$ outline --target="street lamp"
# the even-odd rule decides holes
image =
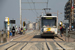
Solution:
[[[21,9],[21,0],[20,1],[20,29],[22,26],[22,20]]]
[[[58,14],[62,14],[63,13],[59,13],[57,10],[57,23],[58,21]],[[58,28],[58,22],[57,24],[57,30]]]

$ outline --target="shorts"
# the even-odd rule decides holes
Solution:
[[[1,34],[1,37],[3,37],[3,34]]]
[[[63,31],[59,31],[61,32],[62,35],[63,33]]]

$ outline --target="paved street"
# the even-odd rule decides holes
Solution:
[[[70,43],[66,42],[60,38],[57,37],[53,38],[49,37],[51,38],[43,38],[40,36],[40,32],[36,30],[33,31],[28,33],[26,33],[26,34],[14,39],[11,39],[11,41],[4,44],[0,45],[0,50],[65,50],[63,49],[70,50],[75,50],[75,46],[74,48],[75,45],[75,42],[68,42]]]

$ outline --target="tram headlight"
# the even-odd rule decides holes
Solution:
[[[51,33],[54,33],[54,31],[51,31]]]

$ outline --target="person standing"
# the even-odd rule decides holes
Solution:
[[[18,33],[21,34],[21,30],[19,26],[18,31]]]
[[[13,36],[15,36],[15,30],[14,25],[12,29]]]
[[[61,25],[60,30],[60,34],[62,38],[64,30],[64,29]]]
[[[10,39],[12,36],[12,31],[10,31]]]
[[[2,29],[1,37],[3,37],[3,35],[4,31]]]
[[[18,28],[16,28],[16,36],[18,33]]]
[[[23,28],[21,28],[21,36],[23,33]]]

